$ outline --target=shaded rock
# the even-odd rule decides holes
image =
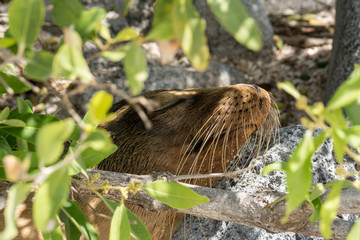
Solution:
[[[360,1],[354,0],[350,0],[346,1],[337,1],[336,6],[336,21],[332,52],[324,97],[324,101],[327,102],[336,90],[339,85],[346,80],[354,68],[354,63],[360,63]]]

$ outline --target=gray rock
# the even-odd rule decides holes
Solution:
[[[329,68],[324,97],[325,102],[329,101],[331,97],[341,83],[345,81],[353,70],[354,66],[354,62],[360,64],[360,1],[354,0],[350,0],[346,1],[337,1],[336,6],[336,21],[332,53]]]
[[[330,7],[335,5],[335,0],[316,0],[318,1],[310,0],[304,0],[300,1],[296,0],[261,0],[262,4],[267,8],[268,14],[277,15],[290,14],[294,14],[299,13],[297,14],[316,13],[327,9]]]
[[[237,177],[244,181],[238,182],[234,181],[229,183],[222,184],[221,188],[226,188],[231,191],[252,193],[261,191],[263,187],[282,192],[286,192],[285,177],[285,173],[278,171],[272,172],[263,177],[260,175],[265,166],[274,162],[278,162],[287,161],[293,151],[302,138],[306,130],[303,126],[299,126],[280,128],[280,139],[273,139],[267,151],[263,148],[258,157],[252,160],[257,162],[258,164],[255,168]],[[261,229],[238,225],[233,223],[223,222],[187,216],[186,221],[182,225],[173,236],[173,240],[188,239],[237,239],[262,240],[289,239],[293,240],[301,239],[305,240],[316,239],[321,239],[323,238],[311,237],[293,233],[270,233],[265,230]],[[333,149],[332,141],[327,139],[312,158],[313,166],[313,185],[320,182],[326,183],[339,178],[335,174],[335,169],[337,165],[332,149]],[[355,166],[355,161],[351,159],[345,159],[345,168],[351,171],[356,171]],[[244,155],[242,159],[246,161],[250,151],[249,149]],[[314,133],[317,135],[319,131]]]

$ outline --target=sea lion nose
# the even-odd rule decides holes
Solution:
[[[247,86],[255,90],[257,94],[257,96],[259,100],[259,107],[263,106],[262,105],[261,94],[258,86],[256,85],[248,84],[244,84]]]

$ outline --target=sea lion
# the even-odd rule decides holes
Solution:
[[[219,172],[224,172],[229,163],[244,143],[257,133],[261,140],[264,132],[270,132],[278,126],[276,111],[272,111],[272,96],[265,90],[253,85],[241,84],[225,87],[176,90],[159,90],[143,94],[144,98],[158,102],[157,108],[147,114],[154,127],[147,131],[134,108],[124,101],[115,104],[111,110],[116,113],[116,118],[100,127],[108,131],[118,149],[115,153],[100,163],[96,168],[111,171],[139,174],[148,174],[154,171],[159,172],[170,172],[177,175],[188,174],[201,174]],[[132,205],[127,206],[145,223],[154,239],[169,239],[176,228],[185,216],[171,212],[158,213],[145,211],[140,207]],[[108,239],[110,226],[110,220],[102,215],[111,215],[98,198],[86,198],[74,195],[90,221],[95,227],[99,234],[100,239]],[[29,238],[38,239],[37,231],[30,231],[29,235],[20,229],[19,239]],[[190,183],[206,186],[211,186],[216,179],[201,179]],[[32,224],[26,220],[26,230],[33,229]],[[32,216],[30,211],[24,218],[28,220]],[[31,209],[29,202],[25,210]]]
[[[137,174],[149,174],[154,171],[159,172],[169,172],[177,175],[190,174],[202,174],[226,171],[227,166],[245,142],[256,132],[261,131],[263,124],[268,131],[277,127],[277,115],[272,109],[272,98],[268,92],[254,85],[240,84],[232,86],[211,88],[174,90],[170,89],[161,90],[145,93],[143,96],[159,103],[157,108],[147,114],[153,126],[150,130],[146,130],[143,123],[134,109],[124,101],[115,104],[111,110],[116,113],[116,119],[102,126],[109,132],[118,149],[115,153],[100,163],[97,168],[103,170]],[[127,206],[145,223],[154,239],[169,239],[183,218],[183,215],[172,213],[158,213],[148,212],[137,206]],[[101,237],[106,239],[108,232],[103,232],[106,226],[110,227],[110,221],[103,220],[99,228]],[[211,186],[216,179],[201,179],[190,183],[206,186]],[[95,206],[101,212],[104,208]],[[94,216],[89,218],[96,220]]]

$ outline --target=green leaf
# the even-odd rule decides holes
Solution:
[[[20,182],[13,185],[12,185],[9,191],[4,215],[5,225],[5,229],[0,234],[0,239],[12,239],[16,237],[18,233],[18,231],[16,225],[16,221],[15,217],[16,207],[26,199],[26,197],[30,191],[32,185],[29,183]]]
[[[128,41],[136,39],[138,36],[138,35],[134,29],[130,27],[127,27],[122,30],[115,36],[114,40],[118,41],[119,42]]]
[[[64,167],[52,173],[39,188],[35,195],[35,199],[33,205],[33,217],[35,225],[37,229],[43,232],[51,232],[56,226],[56,216],[60,207],[62,206],[69,194],[70,182],[70,178],[68,175],[68,167]]]
[[[124,1],[123,10],[121,14],[122,16],[126,16],[128,12],[129,8],[130,8],[134,1],[135,0],[126,0]]]
[[[0,159],[2,159],[7,155],[12,155],[12,150],[7,141],[4,137],[0,135]],[[0,164],[2,164],[1,162]]]
[[[200,195],[188,188],[180,184],[161,180],[157,181],[144,185],[142,188],[146,193],[155,199],[160,201],[164,203],[173,208],[183,209],[187,209],[201,204],[209,202],[209,199],[205,196]]]
[[[136,215],[132,213],[129,209],[125,209],[127,210],[127,214],[130,224],[131,232],[131,236],[139,240],[151,240],[151,236],[146,227]],[[103,197],[104,196],[99,195],[99,196],[111,212],[114,213],[116,209],[119,205],[119,203],[110,200]]]
[[[24,72],[25,76],[31,79],[36,80],[41,82],[46,81],[50,77],[52,72],[53,54],[47,51],[41,51],[37,53],[32,57],[33,58],[28,59],[28,63],[25,68]]]
[[[132,93],[134,95],[138,94],[142,89],[144,84],[144,82],[148,77],[147,66],[147,62],[146,57],[141,47],[138,43],[134,42],[131,42],[128,44],[128,48],[126,56],[124,62],[125,73],[126,73],[128,83]]]
[[[100,129],[97,129],[89,135],[86,140],[84,144],[90,146],[83,151],[82,151],[78,159],[77,160],[85,169],[90,168],[96,165],[109,156],[117,150],[117,146],[113,144],[111,140],[107,135],[107,134],[104,130]]]
[[[162,0],[157,0],[155,3],[153,17],[153,26],[149,33],[146,37],[145,39],[148,40],[157,40],[155,41],[169,40],[175,38],[172,22],[172,10],[174,5],[174,1]]]
[[[316,184],[310,195],[309,200],[312,201],[319,197],[320,196],[325,192],[325,188],[323,184],[322,183],[318,183],[317,186]]]
[[[10,110],[9,107],[5,107],[0,113],[0,121],[2,121],[8,118],[9,114],[10,114]]]
[[[58,78],[63,77],[73,80],[79,78],[82,82],[87,83],[91,81],[93,77],[88,66],[86,61],[80,51],[80,50],[68,44],[65,44],[60,47],[54,58],[53,65],[53,69],[52,69],[54,77]]]
[[[127,210],[124,204],[120,204],[116,209],[113,216],[111,223],[110,232],[110,240],[125,239],[130,239],[130,225],[129,220],[127,214]]]
[[[127,49],[123,47],[120,47],[116,49],[111,51],[105,51],[101,52],[101,57],[108,59],[115,62],[123,60],[126,56],[127,52]]]
[[[106,17],[106,13],[105,9],[97,7],[95,7],[88,10],[83,10],[79,18],[76,22],[75,25],[75,29],[80,35],[83,40],[84,40],[88,39],[90,34],[95,31],[95,29],[98,23],[99,23]]]
[[[349,129],[345,129],[344,131],[345,131],[346,142],[352,146],[352,147],[356,148],[360,147],[360,124]]]
[[[278,82],[277,85],[278,88],[283,90],[296,99],[300,99],[301,95],[291,82],[287,81],[283,82]]]
[[[0,124],[2,124],[12,127],[26,127],[26,125],[23,121],[16,119],[6,119],[2,121],[0,121]]]
[[[325,202],[322,206],[320,212],[320,221],[319,225],[320,231],[324,237],[325,238],[329,239],[332,235],[331,230],[331,225],[334,219],[337,214],[338,207],[340,203],[340,198],[342,187],[342,182],[337,182],[333,187],[328,196],[326,201]]]
[[[340,184],[342,185],[342,189],[345,189],[354,187],[353,182],[349,180],[336,180],[332,181],[326,184],[327,187],[333,188],[336,186],[334,185]]]
[[[311,168],[312,167],[311,160],[312,156],[316,150],[325,139],[326,136],[324,132],[320,133],[315,139],[312,139],[312,131],[308,130],[305,134],[303,139],[294,151],[288,162],[286,173],[287,177],[286,180],[289,194],[287,200],[286,213],[282,221],[286,222],[290,214],[308,197],[308,193],[311,186],[312,181]]]
[[[249,16],[245,7],[241,1],[237,0],[207,0],[210,9],[225,29],[232,34],[237,41],[245,46],[249,49],[255,51],[259,51],[262,47],[262,36],[255,19]]]
[[[0,49],[6,47],[10,47],[16,44],[16,41],[12,38],[1,38],[0,41]]]
[[[42,0],[29,0],[25,1],[21,0],[13,0],[9,8],[9,29],[10,33],[17,43],[18,43],[19,49],[25,50],[25,47],[31,46],[36,40],[41,28],[44,18],[45,9],[44,8],[44,4]]]
[[[356,64],[355,63],[354,70],[346,81],[341,84],[336,91],[333,96],[329,101],[327,105],[328,110],[332,110],[339,109],[346,106],[350,104],[359,98],[360,94],[360,65]]]
[[[353,226],[352,226],[351,230],[347,236],[346,240],[358,240],[360,235],[360,220],[359,218]]]
[[[128,209],[127,210],[127,214],[130,224],[131,232],[131,236],[138,240],[150,240],[152,239],[150,234],[146,227],[137,216]]]
[[[286,162],[277,162],[270,164],[264,167],[264,168],[262,172],[262,176],[264,176],[270,172],[274,171],[283,170],[281,171],[286,171],[288,163]]]
[[[64,205],[60,213],[60,217],[61,221],[65,223],[66,239],[70,240],[74,240],[79,239],[82,234],[87,240],[99,239],[96,231],[94,227],[90,223],[87,219],[82,210],[75,201],[68,200]]]
[[[205,70],[207,68],[209,59],[209,50],[207,45],[207,41],[205,33],[206,24],[204,20],[200,18],[199,14],[194,7],[191,1],[181,0],[175,0],[172,11],[172,20],[173,28],[176,38],[180,43],[184,53],[190,61],[195,68],[201,71]]]
[[[320,218],[320,214],[322,203],[320,199],[321,198],[316,198],[310,202],[313,209],[313,213],[312,214],[309,218],[310,223],[311,222],[315,222],[319,220]]]
[[[111,41],[112,40],[109,28],[104,24],[100,22],[94,24],[95,30],[99,35],[107,41]]]
[[[89,118],[90,116],[90,122],[95,125],[99,124],[100,123],[106,118],[107,114],[111,107],[113,103],[113,96],[108,93],[105,91],[101,90],[101,91],[96,92],[92,98],[91,101],[88,106]]]
[[[57,161],[63,152],[64,148],[64,143],[72,133],[74,129],[74,121],[71,119],[67,119],[67,120],[50,123],[41,128],[37,136],[36,143],[36,147],[39,159],[42,162],[46,165],[49,165]]]
[[[30,142],[31,143],[35,144],[36,140],[36,135],[40,128],[47,123],[59,121],[59,119],[52,115],[44,115],[28,113],[19,113],[12,111],[8,119],[17,119],[21,120],[26,123],[26,127],[23,128],[15,127],[0,128],[0,132],[3,132],[12,136],[20,138]]]
[[[43,235],[44,240],[63,240],[61,227],[60,225],[56,225],[58,226],[51,232],[46,232],[42,233],[42,237]]]
[[[344,107],[346,114],[353,125],[360,125],[360,96],[357,101],[355,101],[348,105]]]
[[[0,72],[0,81],[1,79],[1,78],[6,82],[9,87],[13,89],[14,93],[21,93],[29,91],[31,88],[20,80],[20,79],[13,75],[8,75],[3,72]],[[7,93],[6,89],[5,88],[1,83],[1,80],[0,83],[0,93]]]
[[[343,162],[343,158],[345,151],[346,143],[345,136],[345,132],[341,130],[343,129],[337,128],[333,128],[332,131],[333,129],[331,136],[333,138],[334,144],[334,152],[337,160],[341,165]]]
[[[51,0],[54,6],[54,8],[52,12],[52,18],[55,23],[61,27],[69,27],[70,25],[75,23],[80,17],[83,10],[83,6],[81,4],[79,0]]]
[[[33,108],[32,103],[28,100],[23,100],[22,98],[18,97],[17,100],[17,109],[19,113],[33,113]]]

